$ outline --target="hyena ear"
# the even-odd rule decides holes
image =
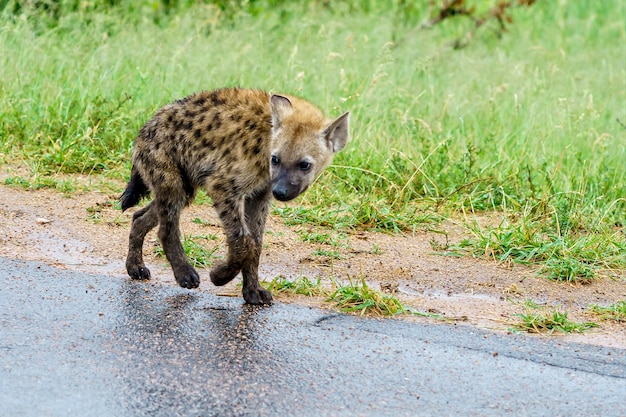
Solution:
[[[349,138],[349,112],[346,112],[328,125],[324,130],[322,134],[330,143],[334,153],[338,152],[344,148]]]
[[[272,121],[272,125],[275,129],[281,125],[281,121],[293,113],[293,107],[291,101],[287,97],[279,95],[273,95],[270,97],[271,107]]]

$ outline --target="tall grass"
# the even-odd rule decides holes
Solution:
[[[303,1],[207,2],[164,2],[178,6],[166,8],[154,2],[113,1],[107,8],[99,2],[81,3],[65,1],[55,13],[5,7],[0,17],[0,162],[10,165],[27,165],[34,175],[99,172],[117,178],[127,175],[132,142],[137,131],[159,106],[197,90],[237,85],[298,94],[314,102],[334,116],[345,110],[352,111],[352,142],[301,201],[308,210],[289,212],[294,223],[300,212],[308,221],[397,231],[459,213],[503,212],[511,228],[519,227],[521,220],[533,225],[533,239],[551,244],[560,239],[574,243],[593,235],[613,252],[603,269],[623,268],[625,261],[618,255],[625,246],[626,198],[626,91],[624,3],[617,1],[542,2],[513,11],[513,23],[500,39],[486,26],[465,49],[454,50],[450,42],[472,28],[470,20],[447,20],[429,30],[412,31],[428,13],[427,2],[409,7],[403,2],[311,2]],[[473,239],[472,254],[480,254],[484,241]],[[491,227],[473,229],[478,237],[490,234]],[[478,8],[489,6],[489,1],[477,1]]]

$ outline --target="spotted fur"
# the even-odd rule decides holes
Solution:
[[[150,279],[150,272],[143,262],[142,248],[146,234],[158,225],[158,235],[177,282],[183,287],[194,288],[199,286],[199,275],[186,259],[180,239],[179,222],[181,210],[193,201],[198,188],[204,188],[212,200],[226,234],[228,249],[226,259],[215,266],[209,274],[214,285],[225,285],[242,271],[244,300],[251,304],[266,304],[272,301],[272,295],[259,285],[258,268],[264,228],[272,197],[285,201],[293,199],[306,190],[348,140],[348,112],[333,121],[326,120],[321,111],[309,102],[293,96],[274,95],[258,90],[227,88],[197,93],[162,107],[141,129],[135,141],[131,178],[120,200],[123,211],[133,206],[151,193],[154,198],[149,204],[134,213],[129,240],[129,249],[126,265],[129,275],[135,279]]]

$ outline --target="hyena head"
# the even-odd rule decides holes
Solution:
[[[276,199],[282,201],[289,201],[301,194],[332,161],[334,154],[344,148],[348,140],[349,112],[345,113],[333,121],[329,121],[324,118],[321,111],[306,101],[293,97],[289,98],[279,95],[271,95],[272,132],[270,169],[272,192]]]

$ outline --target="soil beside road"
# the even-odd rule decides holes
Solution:
[[[626,324],[611,322],[599,322],[597,317],[589,312],[589,304],[607,305],[626,299],[626,271],[596,279],[587,285],[553,282],[538,276],[534,269],[518,265],[505,265],[489,260],[443,256],[433,250],[433,241],[444,244],[442,234],[419,231],[412,235],[393,235],[360,231],[347,233],[336,246],[302,242],[302,232],[325,232],[308,226],[286,227],[280,217],[274,216],[268,220],[260,270],[261,279],[270,280],[277,276],[293,279],[303,276],[313,279],[320,277],[323,285],[331,285],[330,276],[345,282],[363,277],[371,287],[393,293],[404,303],[420,311],[441,315],[444,323],[463,323],[493,330],[506,331],[516,319],[516,314],[525,313],[524,300],[530,300],[549,310],[557,308],[568,312],[570,320],[598,322],[600,327],[581,335],[554,336],[574,341],[626,348]],[[117,276],[127,276],[124,265],[132,209],[123,214],[111,204],[118,197],[112,193],[90,192],[73,192],[69,197],[52,190],[29,191],[2,185],[0,189],[0,257],[41,261],[58,267]],[[201,241],[209,251],[216,247],[216,255],[223,256],[225,249],[224,237],[213,209],[207,205],[194,205],[183,212],[182,231],[185,235],[202,236],[215,235],[218,239]],[[172,274],[164,259],[156,256],[154,250],[158,244],[155,231],[148,235],[144,249],[146,263],[152,271],[153,281],[167,285],[176,285]],[[199,291],[239,297],[238,279],[225,287],[214,287],[208,279],[208,270],[199,269],[202,281]],[[278,302],[324,305],[323,300],[277,295]],[[457,242],[462,238],[461,229],[451,223],[444,225],[450,242]],[[405,320],[436,320],[406,316]],[[324,253],[336,252],[329,257]]]

